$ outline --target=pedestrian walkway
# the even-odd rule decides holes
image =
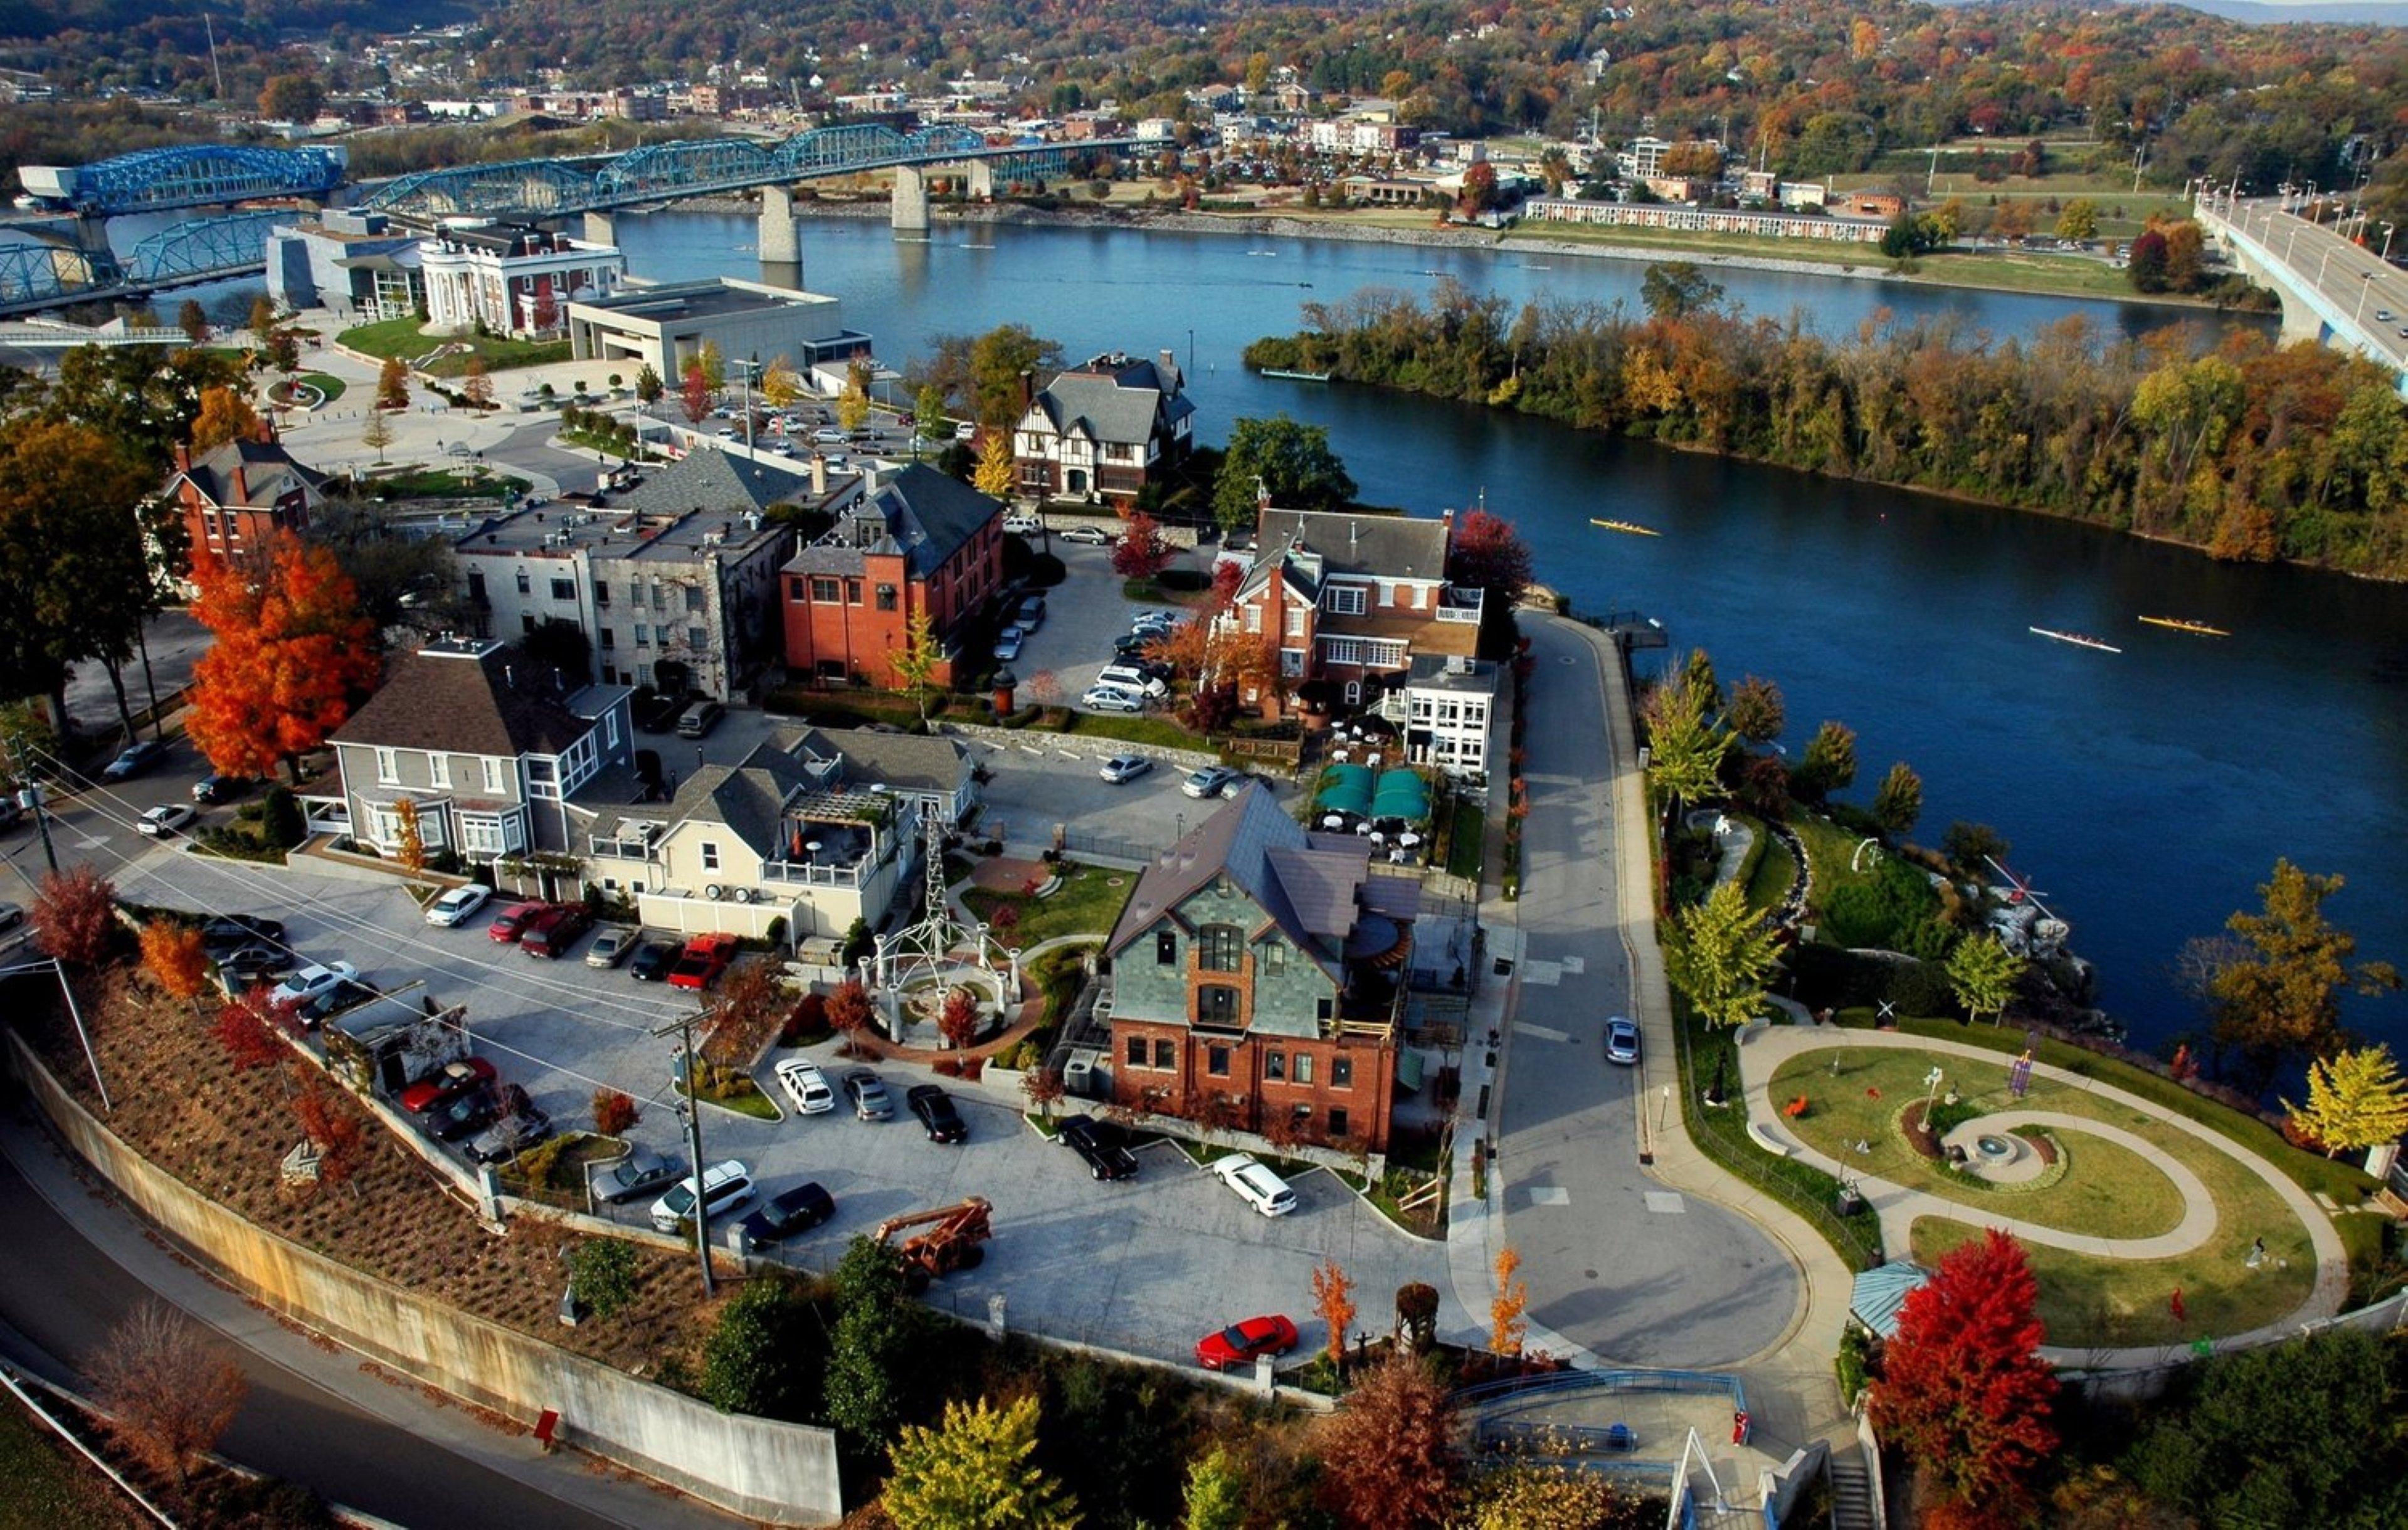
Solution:
[[[1985,1128],[2001,1131],[2028,1122],[2094,1135],[2140,1153],[2172,1180],[2185,1198],[2186,1214],[2174,1230],[2148,1238],[2114,1238],[2071,1233],[2000,1214],[1998,1208],[1903,1187],[1819,1152],[1786,1129],[1770,1096],[1770,1081],[1783,1065],[1804,1053],[1834,1048],[1898,1050],[2001,1065],[2003,1053],[1971,1044],[1889,1031],[1837,1030],[1784,1024],[1751,1027],[1737,1051],[1752,1132],[1773,1137],[1802,1161],[1836,1175],[1850,1174],[1880,1214],[1885,1246],[1899,1258],[1910,1246],[1913,1222],[1927,1215],[1999,1227],[2022,1240],[2094,1257],[2136,1260],[2173,1257],[2198,1250],[2216,1235],[2217,1217],[2213,1197],[2197,1174],[2147,1139],[2090,1118],[2060,1111],[2014,1110],[1980,1118]],[[2223,1341],[2240,1347],[2298,1332],[2299,1326],[2338,1314],[2349,1287],[2347,1251],[2329,1217],[2307,1192],[2267,1160],[2204,1123],[2106,1083],[2050,1064],[2035,1063],[2033,1077],[2084,1093],[2172,1126],[2214,1151],[2229,1156],[2275,1191],[2306,1228],[2318,1263],[2309,1301],[2279,1322]],[[2154,1366],[2188,1353],[2186,1346],[2043,1350],[2057,1362],[2105,1369]]]

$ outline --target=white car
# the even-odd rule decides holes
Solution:
[[[1297,1204],[1295,1194],[1287,1184],[1250,1154],[1237,1153],[1219,1158],[1211,1166],[1212,1171],[1254,1209],[1268,1218],[1293,1213]]]
[[[426,907],[424,917],[429,924],[446,928],[457,926],[482,907],[491,897],[491,890],[480,884],[470,883],[450,890]]]
[[[1240,773],[1226,766],[1213,765],[1201,768],[1190,775],[1182,783],[1182,793],[1190,798],[1206,799],[1219,796],[1231,782],[1239,778]]]
[[[1109,685],[1096,685],[1082,694],[1080,705],[1084,708],[1095,711],[1138,713],[1145,710],[1146,699],[1141,694]]]
[[[177,804],[151,808],[143,812],[137,824],[140,834],[154,837],[171,835],[192,822],[197,816],[197,810],[189,805]]]
[[[1056,534],[1064,541],[1086,545],[1102,546],[1110,544],[1113,539],[1111,534],[1099,527],[1092,525],[1079,525]]]
[[[1041,534],[1045,527],[1040,518],[1034,514],[1024,512],[1014,512],[1004,517],[1001,522],[1001,529],[1008,534],[1025,536],[1034,536]]]
[[[818,1065],[808,1059],[791,1058],[780,1063],[775,1070],[779,1083],[798,1112],[805,1114],[831,1112],[835,1106],[835,1094]]]
[[[1153,768],[1153,763],[1149,758],[1134,755],[1120,755],[1103,762],[1098,773],[1103,780],[1116,784],[1124,783],[1148,772]]]
[[[1007,661],[1017,659],[1021,653],[1025,636],[1022,628],[1015,624],[1002,629],[993,648],[993,657],[998,660]]]
[[[960,441],[969,441],[976,437],[977,428],[975,422],[962,421],[955,423],[953,430],[953,439]]]
[[[338,961],[330,965],[309,965],[295,972],[271,994],[271,1003],[302,1005],[329,992],[345,982],[357,980],[360,970],[352,964]]]

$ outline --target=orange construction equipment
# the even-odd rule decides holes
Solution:
[[[926,1227],[899,1245],[908,1288],[915,1294],[924,1290],[930,1281],[959,1269],[974,1268],[983,1260],[982,1243],[993,1236],[990,1223],[991,1202],[973,1195],[958,1203],[935,1209],[898,1215],[881,1223],[876,1234],[882,1244],[906,1228]]]

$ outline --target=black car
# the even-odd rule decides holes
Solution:
[[[1061,1122],[1058,1140],[1078,1153],[1096,1180],[1111,1180],[1136,1177],[1140,1165],[1127,1144],[1127,1134],[1119,1126],[1082,1113]]]
[[[752,1243],[772,1243],[811,1230],[833,1218],[836,1203],[823,1186],[814,1180],[779,1194],[741,1220],[739,1224]]]
[[[1125,659],[1140,657],[1146,649],[1158,640],[1154,635],[1141,635],[1131,633],[1114,639],[1113,650],[1116,658]]]
[[[203,926],[204,951],[211,960],[222,962],[228,956],[255,945],[281,945],[285,941],[286,928],[280,921],[235,914],[212,920]]]
[[[681,696],[654,694],[636,697],[633,708],[633,721],[639,731],[650,733],[666,733],[674,727],[686,704]]]
[[[438,1140],[447,1143],[460,1142],[485,1130],[501,1114],[493,1090],[485,1089],[464,1094],[430,1112],[426,1119],[426,1130]]]
[[[680,956],[681,948],[675,943],[666,941],[646,941],[638,948],[628,962],[628,975],[637,981],[664,981]]]
[[[194,784],[192,790],[192,797],[196,804],[208,805],[227,802],[241,794],[251,783],[248,778],[213,772]]]
[[[958,1144],[967,1141],[967,1128],[949,1095],[938,1085],[918,1085],[907,1092],[907,1106],[923,1125],[929,1140],[943,1144]]]
[[[246,990],[260,984],[280,981],[296,969],[297,960],[292,952],[281,948],[260,945],[247,947],[228,953],[218,961],[219,973],[223,984],[231,991]]]
[[[344,980],[297,1006],[297,1013],[305,1022],[313,1025],[368,1002],[378,996],[376,990],[357,980]]]

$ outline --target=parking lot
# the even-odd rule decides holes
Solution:
[[[1443,1320],[1450,1334],[1472,1329],[1451,1297],[1442,1246],[1407,1237],[1324,1172],[1296,1181],[1300,1209],[1282,1219],[1263,1219],[1168,1142],[1142,1150],[1138,1180],[1096,1184],[1070,1151],[1043,1139],[1003,1102],[979,1098],[976,1086],[952,1086],[970,1131],[966,1146],[933,1145],[910,1118],[863,1123],[844,1111],[767,1122],[706,1107],[705,1157],[745,1161],[766,1197],[814,1179],[835,1196],[836,1219],[780,1251],[780,1258],[820,1268],[884,1217],[982,1194],[994,1203],[996,1237],[983,1265],[932,1287],[928,1300],[980,1321],[999,1294],[1012,1326],[1177,1362],[1188,1361],[1195,1338],[1230,1320],[1282,1311],[1297,1321],[1308,1350],[1323,1338],[1311,1308],[1311,1269],[1326,1254],[1372,1296],[1418,1279],[1449,1292]],[[426,926],[414,901],[394,882],[240,865],[149,847],[115,873],[122,895],[132,902],[281,918],[305,959],[353,961],[366,980],[415,1008],[422,995],[466,1006],[476,1050],[566,1129],[586,1123],[596,1087],[626,1090],[645,1110],[634,1139],[683,1163],[687,1155],[669,1088],[670,1042],[651,1034],[689,1007],[682,994],[582,965],[583,940],[561,962],[542,962],[488,939],[482,915],[451,931]],[[880,1065],[893,1094],[931,1079],[910,1065]],[[830,1044],[810,1051],[836,1079],[843,1066]],[[786,1052],[773,1050],[755,1075],[775,1096],[770,1069]],[[633,1223],[648,1209],[641,1200],[613,1213]],[[1152,791],[1177,790],[1165,774]]]
[[[1151,605],[1127,599],[1122,593],[1123,579],[1111,568],[1111,549],[1071,543],[1057,535],[1028,539],[1040,550],[1050,538],[1052,552],[1064,563],[1068,575],[1062,584],[1045,592],[1048,606],[1045,622],[1027,640],[1012,666],[1022,679],[1025,700],[1043,700],[1052,705],[1075,705],[1100,669],[1113,661],[1113,641],[1128,633],[1132,620],[1140,610],[1171,608],[1158,602]],[[1039,697],[1026,689],[1040,675],[1052,676],[1059,695]],[[1209,567],[1201,554],[1186,553],[1182,566]]]

